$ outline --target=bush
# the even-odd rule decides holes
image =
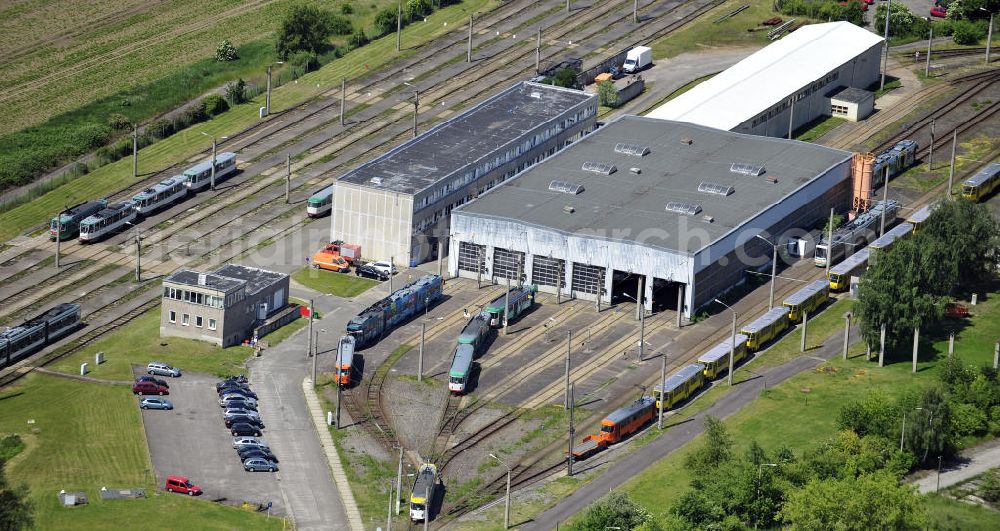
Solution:
[[[216,61],[233,61],[239,58],[236,47],[228,40],[224,40],[218,47],[216,51]]]
[[[114,130],[119,131],[127,130],[132,128],[132,123],[128,117],[120,113],[113,113],[108,116],[107,121],[109,127]]]
[[[397,7],[386,7],[377,13],[373,22],[374,30],[374,38],[378,38],[386,35],[396,30],[397,22]]]
[[[975,45],[985,37],[986,32],[982,30],[981,25],[965,20],[957,20],[952,23],[952,36],[955,44],[964,45]]]
[[[353,27],[349,19],[343,16],[330,14],[328,22],[330,31],[335,35],[350,35],[353,31]]]
[[[614,108],[619,105],[618,91],[615,85],[611,80],[601,82],[598,86],[599,94],[599,103],[604,106]]]
[[[320,64],[318,57],[310,52],[300,51],[288,57],[288,62],[294,66],[302,68],[307,71],[315,70],[319,68]]]
[[[155,138],[158,139],[166,138],[175,132],[172,121],[167,119],[158,119],[146,127],[146,132]]]
[[[361,47],[369,43],[369,39],[366,35],[363,30],[359,29],[351,35],[348,41],[348,46],[353,49]]]
[[[353,14],[354,10],[350,3],[344,3],[346,4],[342,4],[340,8],[340,12],[344,15],[348,15]]]
[[[995,469],[985,473],[980,484],[980,488],[979,493],[982,498],[993,503],[1000,501],[1000,470]]]
[[[966,403],[952,404],[951,410],[952,414],[952,428],[955,435],[960,436],[980,435],[986,432],[987,426],[987,422],[986,415],[974,405]]]
[[[280,27],[276,44],[276,52],[283,61],[292,53],[303,50],[318,53],[327,45],[327,40],[333,33],[333,14],[329,11],[310,6],[297,5],[290,10]]]
[[[556,72],[553,77],[553,81],[555,85],[567,88],[575,88],[577,84],[577,71],[571,68],[563,68]]]
[[[246,82],[241,78],[236,81],[228,83],[225,89],[226,98],[230,104],[235,105],[242,104],[247,100],[246,93]]]
[[[430,0],[407,0],[403,8],[404,21],[412,22],[425,16],[431,13],[433,9],[429,1]]]
[[[227,111],[229,107],[224,97],[218,94],[211,94],[203,99],[201,105],[204,112],[209,116],[215,116]]]

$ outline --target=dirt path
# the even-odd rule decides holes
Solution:
[[[917,485],[921,493],[935,492],[940,488],[946,488],[979,475],[990,469],[1000,467],[1000,440],[994,440],[972,448],[965,450],[957,462],[944,465],[940,472],[940,476],[936,472],[932,472],[923,477],[912,480],[911,483]],[[937,483],[940,477],[940,484]]]

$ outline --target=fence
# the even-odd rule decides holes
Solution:
[[[584,86],[593,83],[595,77],[603,72],[608,72],[612,66],[620,69],[624,62],[628,52],[633,47],[629,47],[615,55],[608,58],[597,65],[579,73],[577,77],[578,86]]]
[[[284,309],[267,319],[265,323],[255,328],[253,336],[259,340],[269,333],[291,322],[300,317],[300,309],[298,304],[288,304]]]
[[[618,89],[618,104],[619,106],[633,99],[643,92],[645,83],[643,78],[640,76],[635,76],[627,86]]]

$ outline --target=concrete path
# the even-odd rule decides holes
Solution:
[[[960,462],[944,466],[940,474],[940,488],[945,488],[962,482],[985,472],[990,469],[1000,467],[1000,440],[992,442],[963,452]],[[921,493],[928,493],[938,490],[938,475],[935,471],[926,476],[911,482],[917,485]]]
[[[338,489],[341,495],[341,500],[346,510],[351,529],[358,531],[363,531],[364,527],[359,509],[355,500],[335,446],[328,429],[324,412],[318,397],[314,389],[312,378],[305,378],[302,384],[303,392],[322,446]]]
[[[611,465],[601,474],[551,508],[545,511],[532,520],[519,526],[523,530],[547,530],[556,528],[559,522],[564,521],[581,511],[602,496],[640,474],[651,464],[675,451],[702,433],[704,416],[710,415],[720,418],[726,418],[754,401],[763,389],[774,386],[802,372],[813,368],[841,353],[843,332],[837,332],[830,336],[821,347],[808,356],[803,356],[761,372],[760,376],[736,385],[734,389],[705,410],[691,418],[670,426],[667,434],[658,438]],[[861,337],[856,327],[852,331],[852,337]]]

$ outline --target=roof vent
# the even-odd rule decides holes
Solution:
[[[382,183],[382,178],[377,176],[376,177],[372,177],[370,180],[371,183],[375,185],[381,185]]]
[[[701,212],[702,209],[700,205],[694,203],[684,202],[669,202],[666,206],[666,211],[671,212],[692,216],[696,215]]]
[[[699,192],[723,196],[731,195],[735,191],[734,187],[717,183],[709,182],[701,182],[698,188]]]
[[[582,170],[601,174],[605,175],[609,175],[616,172],[617,170],[613,163],[602,161],[588,161],[583,164]]]
[[[702,217],[706,222],[711,223],[713,223],[715,218],[709,215],[706,215]]]
[[[576,195],[584,191],[584,187],[578,184],[566,181],[556,180],[552,180],[548,186],[548,190],[558,192]]]
[[[541,93],[537,91],[534,91],[530,93],[530,97],[537,99],[541,99]]]
[[[634,174],[641,174],[641,169],[637,167],[632,167],[631,169],[630,167],[630,172]]]
[[[199,286],[205,286],[207,281],[207,275],[203,273],[199,273],[198,277],[197,282]]]
[[[769,176],[765,179],[769,182],[773,184],[777,184],[778,183],[778,179],[776,177],[772,176]]]
[[[682,138],[680,141],[682,144],[691,145],[693,144],[693,140],[685,137],[686,138]]]
[[[650,147],[634,143],[622,143],[617,143],[614,149],[615,152],[632,156],[642,157],[650,153]]]
[[[563,208],[564,213],[571,214],[575,212],[575,208],[573,206],[569,205],[565,205]]]
[[[760,176],[765,172],[765,168],[763,164],[751,163],[732,163],[730,170],[733,173],[751,176]]]

